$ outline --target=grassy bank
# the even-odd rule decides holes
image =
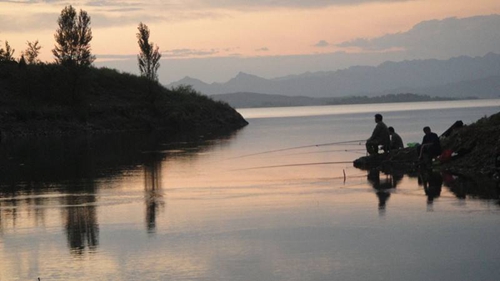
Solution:
[[[53,64],[31,65],[21,65],[14,62],[0,63],[0,127],[3,135],[32,135],[71,134],[81,132],[107,132],[141,130],[166,130],[174,132],[183,132],[196,129],[236,129],[244,126],[248,123],[235,110],[225,103],[215,101],[186,87],[168,89],[155,82],[133,75],[106,68],[70,68]]]

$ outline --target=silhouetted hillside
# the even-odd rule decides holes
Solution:
[[[168,86],[177,86],[183,84],[193,85],[196,90],[208,95],[245,92],[292,96],[321,97],[337,97],[357,95],[366,96],[376,96],[383,94],[409,92],[433,96],[454,97],[474,96],[484,98],[498,97],[497,88],[490,88],[498,84],[487,80],[491,77],[500,76],[500,55],[490,53],[482,57],[471,57],[463,56],[445,60],[417,60],[398,62],[386,62],[376,67],[368,66],[357,66],[337,71],[327,72],[307,73],[273,79],[266,79],[244,73],[240,73],[234,78],[225,83],[216,83],[208,84],[196,79],[183,79]],[[463,93],[465,88],[457,92],[457,88],[463,85],[474,85],[467,88],[476,87],[470,94]]]
[[[92,68],[72,69],[53,64],[31,65],[23,65],[12,62],[0,63],[0,128],[3,134],[21,135],[26,134],[64,134],[80,132],[97,132],[143,130],[167,130],[173,132],[183,132],[196,129],[236,129],[248,124],[235,110],[225,103],[215,101],[187,87],[180,87],[173,89],[167,89],[157,83],[138,76],[127,74],[104,68],[100,69]]]

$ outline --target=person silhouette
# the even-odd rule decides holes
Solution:
[[[383,121],[383,116],[380,114],[375,114],[375,121],[376,125],[370,137],[366,142],[366,150],[369,155],[373,155],[378,154],[379,145],[382,145],[384,151],[389,151],[390,140],[389,133],[388,129],[386,125]]]

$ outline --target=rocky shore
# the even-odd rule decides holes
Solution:
[[[495,179],[499,177],[499,159],[497,159],[500,149],[500,112],[490,116],[482,118],[473,124],[466,126],[454,131],[450,136],[442,140],[442,145],[444,149],[450,149],[457,154],[449,163],[443,163],[441,168],[456,174],[469,175],[467,176],[481,175]]]

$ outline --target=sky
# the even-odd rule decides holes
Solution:
[[[16,50],[14,54],[17,58],[26,47],[26,42],[38,40],[42,46],[41,57],[43,61],[53,61],[54,36],[60,11],[67,5],[87,11],[90,15],[93,38],[91,45],[93,54],[97,57],[95,65],[116,68],[124,72],[138,73],[137,60],[138,47],[136,35],[139,22],[145,23],[151,30],[150,40],[159,46],[162,56],[159,78],[161,83],[169,83],[188,76],[208,82],[224,82],[237,75],[240,71],[268,78],[311,72],[336,70],[356,65],[376,65],[388,60],[397,61],[409,59],[445,59],[459,55],[482,56],[489,52],[500,53],[500,1],[492,0],[287,0],[95,0],[74,1],[55,0],[0,0],[0,43],[2,47],[6,40]]]

